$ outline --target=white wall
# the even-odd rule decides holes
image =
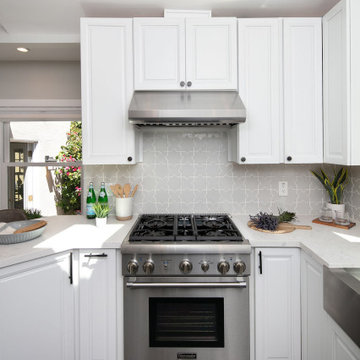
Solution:
[[[0,63],[0,99],[81,99],[81,87],[80,66],[80,62],[52,62],[30,61],[26,62],[20,61],[14,61],[12,62],[4,61]]]

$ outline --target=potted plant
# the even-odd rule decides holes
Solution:
[[[93,209],[95,213],[96,219],[95,217],[96,225],[97,227],[101,227],[105,225],[106,225],[107,219],[108,213],[109,215],[110,210],[109,206],[107,204],[97,203],[93,205]]]
[[[320,171],[321,172],[317,173],[315,171],[311,171],[314,176],[319,180],[324,187],[327,192],[328,192],[330,200],[326,206],[332,210],[332,216],[334,220],[336,217],[336,211],[340,212],[340,213],[344,214],[345,210],[345,206],[342,202],[343,196],[343,192],[344,188],[347,183],[348,171],[347,169],[341,168],[338,172],[334,172],[334,177],[332,182],[322,168]]]

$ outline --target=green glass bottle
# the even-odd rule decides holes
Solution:
[[[93,207],[96,202],[96,196],[94,190],[93,184],[91,181],[89,184],[89,189],[87,197],[87,199],[86,214],[88,219],[94,219],[96,216]]]
[[[108,198],[105,187],[105,183],[103,182],[102,181],[100,191],[98,199],[98,202],[102,204],[108,204]]]

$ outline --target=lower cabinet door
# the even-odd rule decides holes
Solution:
[[[75,305],[75,290],[70,281],[71,274],[72,254],[68,253],[63,255],[51,256],[13,266],[0,270],[0,360],[75,360],[75,318],[74,313]]]
[[[79,296],[80,318],[80,360],[117,360],[117,334],[116,287],[116,250],[100,249],[92,250],[80,251],[79,266]]]
[[[323,308],[323,273],[322,266],[314,260],[308,255],[302,252],[301,257],[301,295],[302,317],[302,360],[326,360],[325,347],[324,347],[326,323],[326,314]]]
[[[291,248],[256,248],[255,255],[255,360],[261,360],[276,359],[301,360],[301,332],[300,309],[300,250]]]

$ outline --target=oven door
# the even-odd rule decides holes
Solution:
[[[250,360],[249,350],[250,346],[249,333],[249,301],[248,278],[212,278],[208,277],[190,278],[157,278],[125,278],[124,315],[125,360],[178,360],[187,359],[210,360]]]

